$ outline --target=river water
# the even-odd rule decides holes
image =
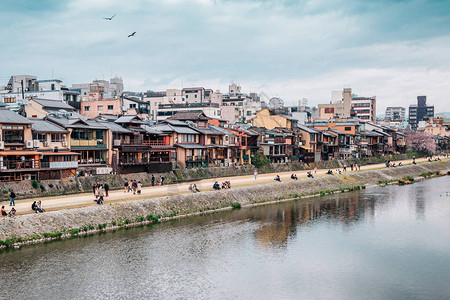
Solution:
[[[450,195],[450,177],[440,177],[405,186],[392,186],[312,199],[224,212],[142,227],[9,250],[0,252],[0,299],[255,299],[450,299]]]

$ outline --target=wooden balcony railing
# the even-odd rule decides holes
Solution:
[[[15,170],[34,169],[39,169],[40,167],[40,162],[37,160],[29,160],[25,159],[27,160],[5,160],[1,162],[0,163],[0,169],[3,170]]]

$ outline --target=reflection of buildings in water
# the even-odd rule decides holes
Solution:
[[[424,187],[420,186],[412,186],[415,188],[410,189],[410,193],[411,197],[410,199],[414,200],[416,219],[425,219],[425,208],[426,210],[425,203],[425,191]]]
[[[360,193],[345,193],[305,202],[300,201],[278,205],[258,211],[257,215],[253,216],[258,220],[270,221],[261,225],[255,232],[255,237],[264,247],[279,246],[285,246],[289,238],[296,235],[298,227],[304,227],[311,226],[315,223],[325,220],[330,221],[348,226],[353,224],[364,218],[366,211],[369,215],[374,216],[375,205],[376,199],[366,199],[371,201],[366,201]]]

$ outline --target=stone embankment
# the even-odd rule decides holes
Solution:
[[[450,160],[394,168],[355,172],[338,175],[329,175],[311,179],[301,179],[297,181],[275,182],[270,184],[260,185],[217,191],[178,195],[148,200],[141,200],[107,205],[57,211],[40,214],[34,214],[22,215],[15,218],[0,218],[0,246],[4,248],[13,245],[17,246],[29,243],[45,242],[52,239],[68,237],[125,227],[154,223],[170,219],[199,214],[225,209],[255,205],[277,201],[285,201],[315,195],[322,195],[359,189],[371,184],[386,184],[394,181],[409,182],[420,176],[425,177],[447,174],[450,170]]]
[[[0,182],[0,200],[7,201],[9,189],[13,189],[16,193],[18,199],[27,199],[35,197],[41,197],[74,194],[89,192],[92,190],[92,186],[97,182],[104,183],[108,183],[111,189],[122,189],[124,181],[129,180],[141,181],[144,187],[151,185],[151,174],[145,173],[133,173],[131,174],[122,174],[106,175],[86,176],[71,178],[66,181],[56,180],[31,181],[27,180],[18,182]],[[166,178],[165,183],[167,184],[194,181],[204,179],[246,175],[252,175],[256,169],[251,165],[243,165],[245,166],[227,167],[218,167],[183,169],[175,169],[169,173],[159,174],[153,174],[158,181],[160,174]],[[259,174],[284,172],[289,171],[297,171],[317,168],[319,169],[338,168],[342,168],[345,162],[348,167],[352,163],[358,163],[362,165],[367,165],[380,163],[386,160],[396,161],[410,158],[405,154],[397,155],[377,156],[359,159],[345,160],[337,160],[323,161],[309,165],[301,162],[279,163],[268,164],[258,169]],[[418,157],[421,155],[413,153]]]

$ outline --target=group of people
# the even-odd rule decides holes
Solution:
[[[95,201],[98,204],[103,204],[104,200],[104,197],[108,197],[109,195],[109,186],[107,183],[101,184],[98,181],[97,183],[93,185],[93,191],[95,198],[94,202]]]
[[[34,201],[31,207],[34,212],[35,210],[35,213],[43,213],[45,211],[42,207],[42,205],[41,200],[37,201]]]
[[[189,192],[190,191],[194,193],[199,192],[201,191],[198,189],[196,184],[194,183],[195,184],[190,184],[189,188]]]
[[[128,179],[124,184],[124,193],[128,193],[132,191],[134,195],[135,194],[141,194],[142,192],[142,185],[141,181],[132,180],[128,181]]]
[[[230,181],[226,181],[222,182],[221,186],[216,180],[213,185],[213,188],[214,190],[229,189],[231,188],[231,183]]]
[[[361,166],[359,163],[355,164],[355,163],[351,163],[350,165],[351,171],[355,170],[356,172],[356,170],[360,170]],[[346,172],[347,171],[347,167],[346,163],[344,163],[343,168],[343,172]]]
[[[291,174],[291,179],[296,180],[298,180],[298,178],[296,174]]]
[[[162,186],[164,185],[165,177],[162,175],[160,175],[159,182],[156,182],[156,179],[152,173],[151,180],[151,185],[154,186],[155,186],[155,182],[157,186],[158,185]]]
[[[16,211],[14,207],[11,208],[10,212],[8,212],[5,210],[5,206],[2,206],[1,209],[1,213],[2,217],[4,217],[8,216],[14,218],[16,214]]]

